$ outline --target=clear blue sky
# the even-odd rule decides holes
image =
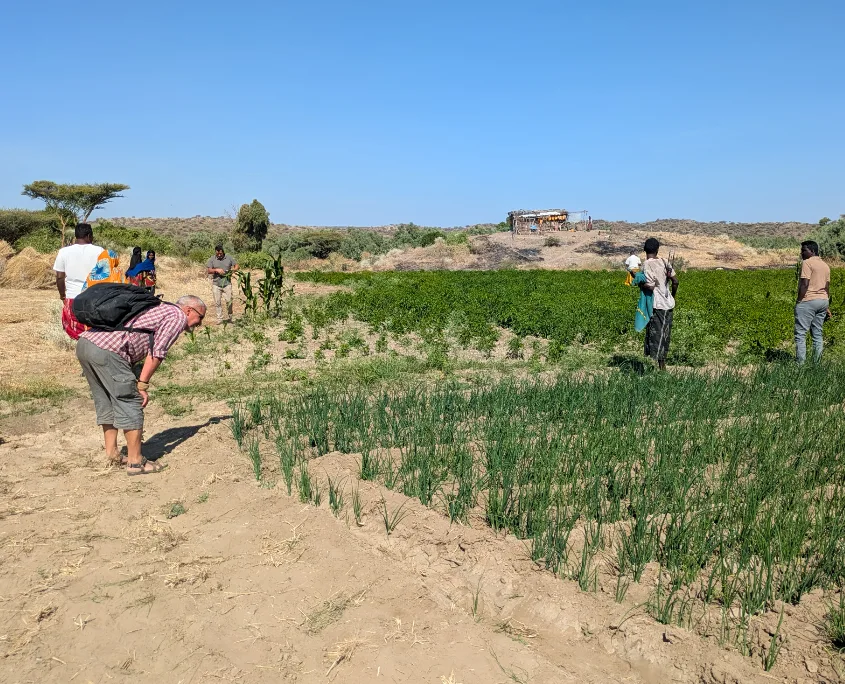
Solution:
[[[221,215],[228,207],[259,198],[277,222],[318,225],[372,225],[405,221],[444,226],[503,220],[509,209],[559,206],[590,210],[593,217],[634,220],[675,217],[705,220],[815,220],[845,212],[845,57],[841,45],[845,2],[837,0],[502,2],[303,1],[293,2],[152,1],[127,3],[46,1],[39,3],[6,2],[0,10],[0,206],[38,206],[19,194],[23,184],[40,178],[64,182],[122,181],[132,188],[100,215],[168,216]]]

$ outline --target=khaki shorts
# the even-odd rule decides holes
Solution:
[[[137,389],[136,377],[129,363],[117,353],[101,349],[85,338],[80,338],[75,351],[89,385],[94,402],[98,425],[111,425],[122,430],[143,430],[144,414],[141,406],[142,399]]]

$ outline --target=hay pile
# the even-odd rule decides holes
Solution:
[[[16,255],[5,260],[5,266],[0,273],[0,286],[18,289],[48,289],[55,285],[55,275],[52,269],[53,261],[52,256],[40,254],[29,246]]]

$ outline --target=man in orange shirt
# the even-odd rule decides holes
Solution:
[[[813,355],[816,362],[820,360],[823,348],[823,324],[828,312],[830,292],[830,267],[818,256],[819,248],[815,241],[804,241],[801,245],[802,262],[800,274],[797,301],[795,308],[795,329],[796,359],[799,365],[806,361],[806,333],[810,331],[813,341]]]

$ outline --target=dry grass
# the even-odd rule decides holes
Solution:
[[[283,564],[293,563],[299,560],[307,549],[302,546],[304,537],[303,535],[297,533],[297,527],[291,526],[292,534],[289,538],[282,540],[274,539],[271,534],[263,535],[261,542],[261,554],[266,556],[264,563],[277,567]]]
[[[130,543],[139,551],[149,553],[161,552],[166,553],[174,549],[185,540],[185,535],[173,531],[169,525],[151,516],[147,520],[146,528],[139,527],[125,535],[130,538]]]
[[[416,624],[413,620],[410,629],[403,628],[402,620],[399,618],[394,618],[393,626],[384,634],[384,643],[410,643],[412,646],[418,644],[423,645],[429,642],[428,640],[420,637],[416,632]]]
[[[61,324],[61,316],[63,306],[61,300],[56,299],[49,302],[47,306],[48,310],[49,321],[42,324],[41,334],[41,338],[47,342],[52,346],[62,350],[71,351],[75,349],[76,342],[69,337],[65,332]]]
[[[209,565],[217,565],[223,562],[225,558],[217,557],[200,556],[186,561],[178,561],[170,565],[170,573],[164,575],[164,582],[166,586],[173,588],[183,585],[193,585],[205,582],[210,576]]]
[[[454,671],[451,671],[449,677],[444,676],[440,676],[441,684],[463,684],[458,681],[455,677]]]
[[[332,596],[314,607],[309,613],[304,615],[303,625],[309,634],[316,634],[338,620],[349,606],[358,606],[362,604],[367,589],[351,594],[341,592]]]
[[[51,603],[49,603],[37,610],[33,617],[34,620],[38,623],[42,622],[55,614],[58,608],[57,606]]]
[[[0,286],[21,289],[47,289],[55,286],[55,275],[52,269],[53,261],[52,255],[41,255],[29,246],[18,254],[8,259],[0,276]]]
[[[512,618],[508,618],[508,619],[500,623],[497,627],[496,631],[504,633],[516,639],[531,639],[537,637],[538,633],[525,625],[525,624]]]
[[[327,652],[328,657],[332,662],[326,673],[327,678],[331,674],[334,669],[343,663],[351,661],[352,658],[357,649],[367,645],[367,641],[361,640],[357,634],[353,638],[337,643],[332,651]]]

